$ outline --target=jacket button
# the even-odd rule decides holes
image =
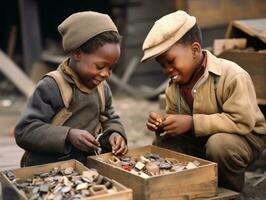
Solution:
[[[196,89],[195,90],[194,88],[193,93],[196,93]]]

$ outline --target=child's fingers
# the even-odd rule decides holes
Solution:
[[[77,147],[79,149],[86,152],[87,151],[90,149],[88,146],[82,143],[79,143]]]
[[[88,141],[95,146],[96,146],[96,148],[100,146],[100,144],[95,138],[95,137],[90,134],[87,134],[86,137],[87,142]]]
[[[114,141],[112,145],[112,151],[113,153],[117,152],[123,139],[121,136],[119,137],[114,137],[113,140]]]
[[[127,145],[126,145],[124,150],[122,154],[123,155],[124,155],[128,152],[128,148]]]
[[[173,117],[166,117],[164,121],[162,122],[162,126],[166,127],[167,126],[171,125],[174,121],[173,122]]]
[[[159,126],[161,122],[150,118],[148,119],[148,123],[152,124],[156,126]]]
[[[158,126],[155,126],[157,125],[149,122],[147,122],[146,125],[148,129],[152,131],[156,131],[158,128]]]
[[[84,140],[83,142],[84,146],[85,144],[86,146],[88,149],[88,150],[92,148],[93,149],[97,149],[98,147],[98,146],[91,142],[87,140]]]
[[[113,153],[116,155],[122,155],[122,154],[124,151],[126,147],[125,141],[124,140],[122,141],[117,145],[118,147],[116,151]]]

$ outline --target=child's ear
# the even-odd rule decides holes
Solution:
[[[71,54],[73,58],[75,61],[79,61],[81,57],[82,52],[80,52],[82,51],[78,49],[73,51],[72,50]]]
[[[201,46],[198,42],[194,42],[191,47],[192,47],[192,51],[193,57],[194,59],[198,57],[200,54],[201,50]]]

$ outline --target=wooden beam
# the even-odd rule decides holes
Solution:
[[[27,97],[30,97],[34,90],[36,85],[34,84],[32,80],[30,80],[26,74],[20,69],[18,65],[16,65],[0,48],[0,61],[1,59],[0,66],[0,71],[2,71],[5,76],[12,82],[13,82],[18,89]]]
[[[24,65],[26,73],[29,74],[31,70],[32,65],[36,62],[40,61],[41,57],[41,37],[39,23],[38,5],[37,4],[38,1],[34,0],[19,0],[19,6],[21,22],[22,39],[23,47],[23,53]]]

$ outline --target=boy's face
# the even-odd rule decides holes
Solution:
[[[176,43],[168,50],[164,53],[158,56],[156,59],[161,65],[163,68],[165,74],[170,78],[173,83],[181,84],[186,84],[190,79],[194,71],[197,66],[197,62],[198,50],[197,48],[194,48],[194,44],[190,45],[190,44],[185,45],[185,44]]]
[[[104,46],[100,47],[91,53],[86,53],[79,51],[74,53],[74,58],[76,62],[76,66],[75,66],[74,70],[78,75],[81,80],[87,87],[91,89],[94,88],[109,77],[115,64],[117,63],[120,56],[120,44],[110,43],[106,43]]]

